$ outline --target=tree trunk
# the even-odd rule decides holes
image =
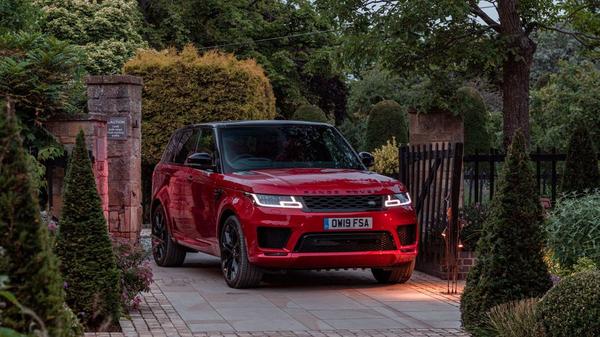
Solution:
[[[498,9],[501,27],[501,36],[507,43],[506,47],[509,51],[503,65],[503,126],[504,144],[506,148],[511,143],[515,133],[520,129],[529,143],[530,138],[529,117],[529,81],[532,61],[536,48],[536,44],[529,38],[528,34],[524,31],[519,14],[517,10],[517,0],[505,0],[498,3]]]

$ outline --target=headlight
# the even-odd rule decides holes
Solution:
[[[402,193],[400,193],[389,195],[386,198],[384,203],[385,207],[393,207],[409,205],[411,202],[410,195],[406,192]]]
[[[266,207],[289,208],[303,208],[302,203],[296,200],[294,196],[272,195],[261,194],[257,194],[249,193],[252,197],[254,201],[257,205]]]

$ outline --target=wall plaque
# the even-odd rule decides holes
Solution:
[[[127,117],[109,117],[107,124],[107,138],[115,140],[127,140],[128,136]]]

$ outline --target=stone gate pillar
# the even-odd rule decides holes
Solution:
[[[108,194],[108,219],[109,229],[113,236],[125,238],[133,241],[138,239],[141,227],[142,216],[141,195],[141,105],[142,81],[140,77],[125,75],[115,75],[111,76],[90,76],[86,78],[89,113],[105,115],[107,123]]]

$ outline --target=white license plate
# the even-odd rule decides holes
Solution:
[[[361,229],[373,229],[373,222],[372,218],[368,217],[369,218],[324,218],[324,230],[338,230]]]

